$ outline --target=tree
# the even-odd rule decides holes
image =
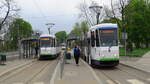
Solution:
[[[20,40],[24,38],[28,38],[28,37],[32,36],[33,31],[32,28],[31,24],[29,22],[22,20],[24,19],[17,18],[10,26],[8,34],[9,35],[11,40],[12,40],[12,46],[13,44],[16,49],[17,47],[18,40]]]
[[[66,31],[60,31],[55,34],[55,35],[58,40],[58,43],[62,43],[65,42],[66,38],[67,38],[67,34]]]
[[[79,23],[75,23],[73,30],[69,33],[72,34],[76,35],[74,36],[80,37],[82,35],[82,31]]]
[[[77,23],[75,24],[73,30],[69,33],[72,34],[73,34],[77,36],[78,37],[82,36],[80,35],[85,35],[86,33],[87,31],[88,33],[88,28],[89,28],[87,23],[85,22],[80,22],[82,23]]]
[[[114,18],[116,21],[118,25],[122,32],[126,32],[126,26],[127,24],[125,18],[127,12],[128,14],[128,10],[126,10],[126,6],[127,8],[128,6],[132,0],[119,0],[117,1],[111,0],[111,6],[110,4],[111,8],[110,8],[106,6],[104,7],[105,13],[108,19],[109,18]],[[121,23],[120,21],[121,19]]]
[[[80,27],[81,25],[81,29],[84,35],[87,31],[88,33],[88,24],[85,22],[81,22]]]
[[[137,48],[141,48],[142,47],[141,44],[145,44],[148,47],[150,40],[149,41],[150,37],[150,31],[149,27],[150,29],[150,23],[149,25],[150,19],[149,21],[150,15],[150,3],[148,4],[147,5],[146,0],[132,0],[128,7],[125,9],[129,11],[130,12],[126,14],[126,18],[125,18],[127,22],[128,26],[127,24],[127,31],[130,38],[128,39],[133,42],[134,42]]]
[[[117,23],[116,19],[114,18],[107,18],[109,19],[105,19],[100,23]],[[118,21],[119,21],[119,20],[118,19]]]
[[[16,15],[17,11],[19,11],[19,10],[16,5],[14,1],[12,0],[1,0],[0,3],[0,13],[1,11],[0,16],[1,16],[0,25],[0,32],[2,28],[5,23],[5,22],[8,17],[12,15]]]
[[[102,8],[102,10],[98,9],[94,9],[94,12],[91,8],[91,11],[89,7],[92,6],[99,6],[99,4],[94,1],[92,1],[90,5],[87,4],[85,0],[83,1],[85,2],[80,3],[78,7],[79,11],[80,11],[79,16],[82,20],[83,19],[84,22],[88,22],[86,23],[90,26],[92,26],[98,23],[96,21],[97,17],[94,17],[98,15],[97,14],[96,12],[99,12],[100,14],[99,19],[98,17],[99,21],[102,21],[105,17],[105,12]]]

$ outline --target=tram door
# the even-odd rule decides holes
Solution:
[[[91,31],[91,47],[90,60],[91,61],[92,57],[93,59],[96,52],[96,47],[95,43],[96,45],[95,40],[95,31]]]

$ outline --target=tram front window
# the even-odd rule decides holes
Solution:
[[[49,38],[43,38],[41,39],[40,40],[40,47],[51,47],[52,45],[51,46],[52,42]]]
[[[102,46],[117,46],[118,44],[117,30],[118,29],[110,29],[108,30],[100,30],[100,39],[101,43],[100,41],[101,45]]]

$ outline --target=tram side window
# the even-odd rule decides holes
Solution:
[[[54,45],[54,43],[52,42],[54,42],[52,38],[51,42],[52,41],[51,47],[55,46]]]
[[[99,39],[99,34],[97,33],[99,33],[97,29],[96,32],[96,46],[99,47],[100,46]]]
[[[50,40],[50,47],[52,47],[52,40]]]
[[[54,44],[54,38],[53,41],[52,47],[56,46]]]
[[[91,34],[91,46],[94,47],[95,45],[95,38],[94,31],[92,31]]]
[[[56,47],[56,40],[54,38],[54,47]]]

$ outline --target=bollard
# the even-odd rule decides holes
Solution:
[[[60,79],[62,79],[64,67],[65,61],[65,53],[63,51],[62,56],[60,60]]]

